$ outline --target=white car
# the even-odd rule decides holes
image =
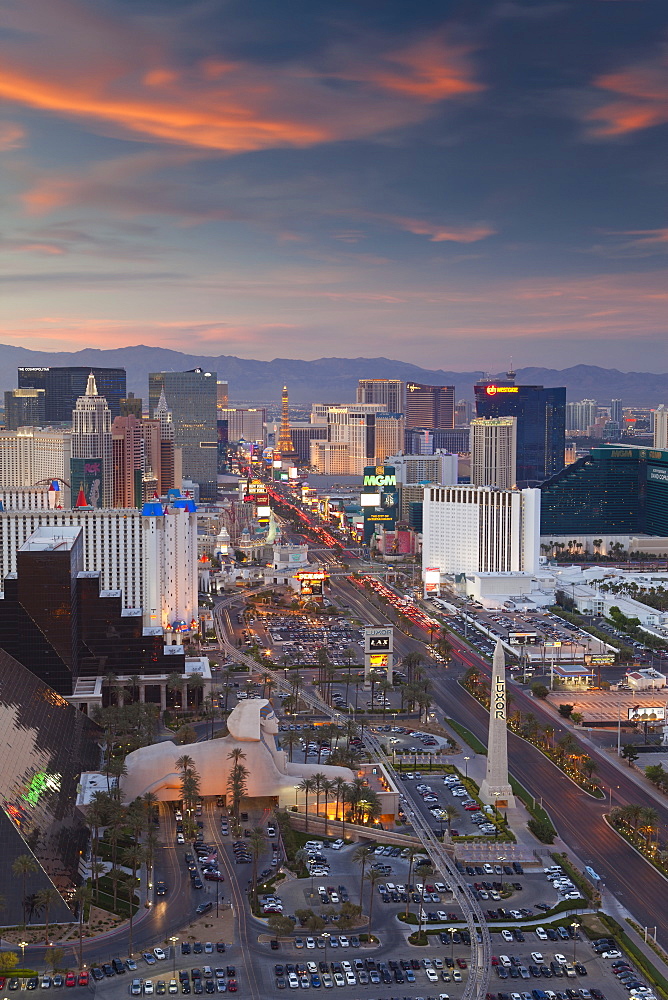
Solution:
[[[176,840],[178,845],[182,845],[185,844],[185,838],[183,834],[183,833],[178,832]]]
[[[321,980],[323,987],[328,988],[332,988],[334,985],[332,977],[330,973],[323,973],[321,976]]]
[[[548,935],[543,927],[536,927],[535,932],[537,938],[542,941],[548,941]]]
[[[288,986],[293,989],[299,989],[299,981],[297,975],[294,973],[288,973]]]
[[[602,953],[602,957],[606,959],[622,959],[622,953],[614,948],[613,950],[607,951]]]
[[[514,942],[514,935],[510,930],[506,929],[502,929],[501,934],[504,941],[509,942]]]
[[[153,950],[154,955],[157,960],[166,960],[166,955],[163,949],[159,947],[155,947]]]
[[[307,937],[306,940],[306,948],[312,950],[316,948],[316,943],[314,938],[312,937]]]
[[[343,935],[339,935],[339,943],[342,948],[349,948],[350,944],[348,937]],[[332,895],[332,902],[334,902],[334,899]]]
[[[555,962],[560,965],[564,965],[568,964],[567,960],[563,954],[556,953],[554,957]]]
[[[429,968],[425,970],[428,981],[433,983],[440,981],[437,972],[433,969]]]
[[[345,981],[344,976],[340,973],[334,973],[334,982],[337,987],[345,987]]]
[[[150,980],[146,980],[143,984],[143,991],[145,995],[152,995],[154,992],[154,983]]]
[[[351,972],[346,972],[345,975],[346,980],[346,984],[353,986],[357,985],[357,980],[355,975]]]

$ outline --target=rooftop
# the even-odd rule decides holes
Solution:
[[[55,526],[51,527],[41,526],[34,531],[20,547],[19,552],[34,551],[70,551],[73,547],[82,530],[79,526]]]

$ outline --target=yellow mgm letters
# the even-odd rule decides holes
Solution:
[[[505,679],[501,678],[497,678],[495,682],[494,697],[494,718],[497,719],[505,720],[506,716],[506,704]]]

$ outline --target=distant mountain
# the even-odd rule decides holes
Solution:
[[[72,365],[124,367],[128,373],[127,388],[146,400],[148,372],[163,370],[184,370],[200,367],[217,372],[218,378],[229,381],[231,400],[278,401],[283,384],[289,388],[291,402],[303,404],[315,401],[332,402],[354,401],[358,378],[397,378],[433,384],[455,385],[456,398],[473,398],[473,385],[481,376],[481,371],[459,372],[424,369],[408,363],[385,358],[324,358],[312,361],[277,359],[267,362],[228,356],[191,355],[167,349],[141,345],[110,350],[87,349],[71,353],[38,351],[0,344],[0,390],[15,388],[17,384],[16,368],[20,366]],[[594,366],[578,365],[564,370],[541,368],[522,368],[517,371],[517,383],[566,386],[569,400],[594,399],[604,404],[615,398],[621,398],[624,405],[652,406],[668,402],[668,373],[623,372]]]

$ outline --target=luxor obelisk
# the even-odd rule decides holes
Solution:
[[[508,776],[507,747],[507,730],[505,657],[502,643],[497,640],[493,659],[490,706],[488,748],[486,776],[480,788],[480,798],[485,803],[500,808],[514,808],[515,802]]]

